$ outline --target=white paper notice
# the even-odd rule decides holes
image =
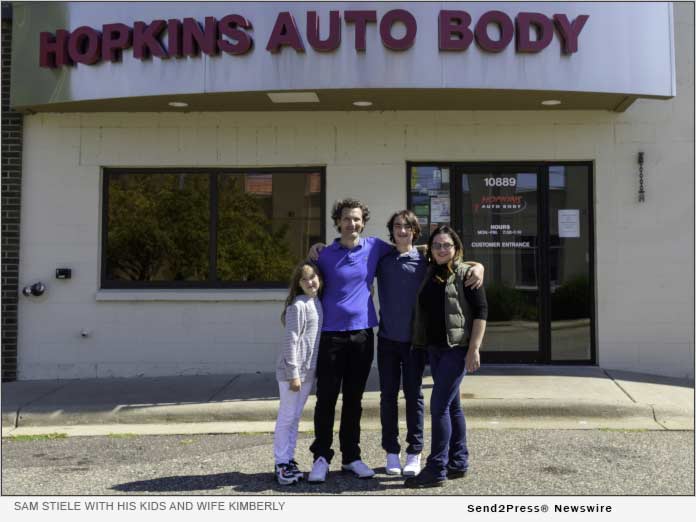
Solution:
[[[580,238],[580,230],[579,209],[558,209],[558,233],[559,237],[570,238]]]
[[[450,219],[449,197],[432,197],[430,201],[431,213],[431,222],[436,223],[448,223]]]

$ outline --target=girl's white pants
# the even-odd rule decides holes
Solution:
[[[313,386],[315,378],[315,372],[309,372],[302,383],[301,388],[297,393],[290,390],[288,381],[278,381],[279,388],[280,402],[274,436],[274,456],[276,464],[287,463],[294,458],[295,449],[297,440],[299,424],[303,409]]]

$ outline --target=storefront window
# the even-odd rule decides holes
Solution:
[[[221,170],[178,170],[174,171],[110,170],[104,172],[104,242],[102,266],[102,288],[201,287],[282,287],[286,285],[292,268],[306,253],[310,244],[322,240],[323,169],[256,170],[252,172]]]
[[[189,173],[165,174],[135,174],[120,173],[109,176],[108,240],[106,252],[107,262],[107,278],[111,280],[140,281],[205,281],[208,277],[208,262],[206,253],[209,248],[209,193],[207,176],[194,175]]]
[[[320,219],[321,179],[319,173],[299,174],[277,174],[222,174],[218,176],[218,215],[217,256],[218,278],[222,281],[285,281],[296,263],[305,256],[311,244],[321,240]]]

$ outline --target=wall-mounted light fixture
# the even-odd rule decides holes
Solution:
[[[43,295],[46,289],[46,287],[42,282],[38,282],[32,285],[27,286],[22,289],[22,293],[27,297],[33,296],[37,297]]]
[[[643,169],[644,159],[644,152],[638,152],[639,177],[639,181],[638,202],[645,202],[644,177]]]

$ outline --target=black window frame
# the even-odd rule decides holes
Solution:
[[[162,289],[280,289],[287,288],[288,281],[267,282],[224,282],[216,279],[217,251],[218,193],[218,176],[226,174],[258,174],[319,173],[321,180],[320,203],[320,240],[325,243],[326,225],[326,166],[310,166],[229,168],[223,167],[206,168],[164,167],[138,167],[134,168],[120,167],[102,167],[102,201],[101,224],[100,281],[100,289],[120,289],[139,290]],[[210,216],[209,239],[209,273],[207,281],[131,281],[106,279],[106,255],[108,240],[109,178],[116,174],[192,174],[209,176],[209,188],[210,192],[209,205]]]

